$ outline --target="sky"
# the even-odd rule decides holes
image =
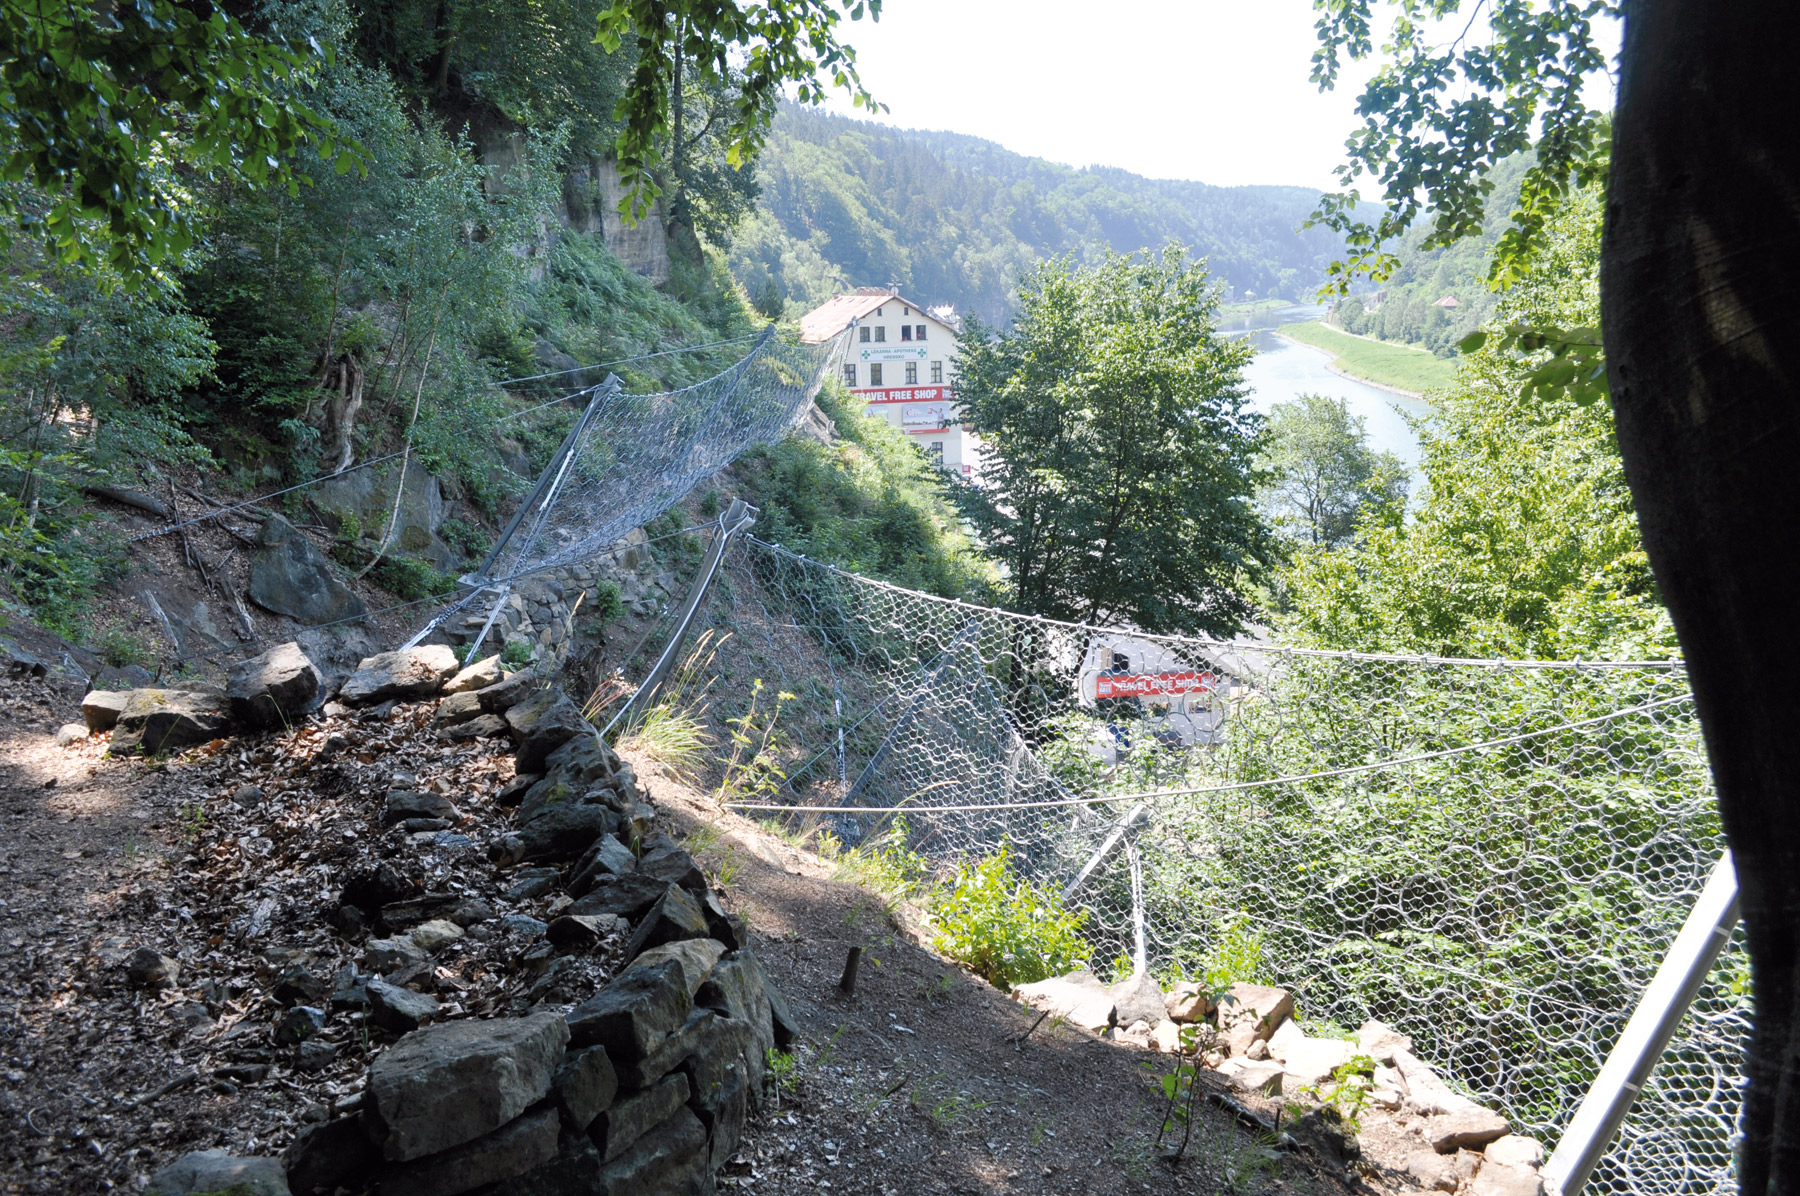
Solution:
[[[1284,184],[1336,190],[1333,171],[1343,160],[1343,141],[1356,125],[1353,106],[1371,64],[1351,64],[1334,92],[1321,93],[1308,79],[1316,38],[1309,0],[885,0],[880,23],[846,22],[839,30],[856,51],[864,84],[891,110],[878,119],[903,127],[948,130],[990,139],[1016,152],[1077,166],[1109,165],[1154,178],[1189,179],[1217,185]],[[868,115],[840,95],[828,107],[848,115]]]

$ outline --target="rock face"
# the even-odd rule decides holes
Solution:
[[[314,625],[362,616],[367,611],[363,602],[338,579],[329,561],[300,530],[278,515],[272,515],[265,521],[258,539],[259,549],[250,561],[250,598],[265,609]]]
[[[114,755],[156,754],[196,745],[229,735],[232,725],[228,702],[222,695],[167,689],[140,689],[132,691],[117,721],[110,750]]]
[[[317,701],[323,682],[322,674],[296,642],[277,645],[259,656],[234,664],[229,671],[226,694],[234,717],[246,725],[273,728],[292,725]]]
[[[348,705],[368,705],[392,698],[402,699],[423,697],[437,692],[445,680],[453,675],[458,668],[454,652],[446,645],[425,645],[381,654],[364,659],[340,690],[339,700]]]
[[[1080,970],[1066,975],[1018,987],[1013,992],[1013,996],[1034,1008],[1091,1031],[1102,1032],[1111,1026],[1116,1019],[1115,1003],[1107,988],[1090,971]]]
[[[457,1146],[500,1128],[548,1093],[571,1035],[563,1016],[548,1012],[515,1019],[452,1022],[410,1034],[376,1059],[369,1074],[368,1093],[381,1130],[381,1153],[390,1160],[405,1161]]]
[[[152,1177],[146,1196],[214,1196],[227,1192],[235,1196],[292,1196],[281,1160],[271,1158],[234,1158],[222,1149],[185,1155]]]

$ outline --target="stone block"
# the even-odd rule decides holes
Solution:
[[[1154,978],[1145,973],[1140,973],[1111,986],[1108,991],[1114,1003],[1117,1025],[1128,1026],[1140,1020],[1152,1028],[1165,1018],[1165,1001],[1164,994]]]
[[[683,1107],[672,1117],[638,1140],[630,1149],[601,1169],[593,1190],[593,1196],[713,1196],[715,1191],[706,1143],[706,1129],[691,1111]]]
[[[1284,989],[1240,982],[1230,986],[1220,1003],[1219,1018],[1220,1028],[1250,1026],[1254,1038],[1268,1039],[1278,1026],[1293,1014],[1293,999],[1291,993]]]
[[[1541,1166],[1545,1158],[1544,1148],[1538,1140],[1527,1136],[1509,1133],[1487,1144],[1483,1149],[1485,1161],[1484,1166],[1495,1164],[1506,1166],[1532,1168]]]
[[[1360,1052],[1383,1064],[1392,1065],[1397,1051],[1411,1051],[1413,1047],[1412,1039],[1379,1021],[1371,1020],[1364,1023],[1358,1030],[1358,1044]]]
[[[581,895],[568,912],[572,914],[604,914],[617,916],[635,922],[643,918],[662,898],[670,886],[665,882],[635,873],[629,873],[619,876],[601,876],[587,893]]]
[[[483,710],[488,713],[503,715],[513,706],[545,688],[548,683],[536,669],[523,669],[508,676],[496,683],[478,690]]]
[[[588,1127],[590,1136],[602,1153],[603,1161],[610,1162],[623,1154],[647,1134],[682,1110],[690,1096],[687,1076],[677,1071],[648,1088],[618,1099]]]
[[[637,859],[613,834],[607,834],[596,840],[571,869],[565,889],[572,896],[579,897],[589,892],[602,877],[621,877],[636,871]]]
[[[464,691],[451,694],[440,701],[433,717],[434,722],[443,726],[452,726],[468,722],[484,714],[477,694],[471,691]]]
[[[319,1188],[328,1193],[357,1179],[372,1174],[380,1164],[380,1153],[369,1140],[358,1117],[346,1117],[301,1128],[282,1156],[288,1184],[295,1196],[307,1196]]]
[[[1164,1013],[1169,1020],[1179,1023],[1191,1023],[1205,1020],[1211,1012],[1212,1007],[1209,995],[1202,984],[1192,982],[1178,982],[1164,997]]]
[[[1235,1064],[1226,1074],[1231,1085],[1239,1090],[1269,1096],[1280,1095],[1284,1090],[1285,1073],[1281,1064],[1271,1060],[1254,1061],[1233,1059],[1228,1062]]]
[[[392,984],[380,978],[372,978],[365,984],[369,1005],[368,1017],[376,1024],[390,1030],[404,1033],[418,1029],[421,1025],[436,1018],[441,1008],[435,997]]]
[[[695,996],[725,952],[725,945],[712,938],[696,938],[666,944],[648,949],[632,961],[631,967],[653,967],[672,960],[681,966],[690,997]]]
[[[558,1111],[552,1106],[531,1110],[486,1135],[437,1154],[389,1166],[382,1174],[379,1196],[457,1196],[488,1184],[518,1176],[550,1162],[558,1153],[560,1127]]]
[[[578,858],[602,836],[619,830],[619,816],[602,804],[572,804],[551,808],[520,827],[507,838],[517,838],[517,858],[519,862],[538,860],[570,860]]]
[[[634,958],[649,948],[689,939],[705,939],[709,937],[705,918],[699,906],[685,889],[669,884],[659,900],[646,914],[635,930],[626,947],[626,958]]]
[[[212,741],[230,735],[233,725],[228,701],[223,695],[170,689],[133,689],[115,725],[110,751],[114,755],[124,756],[142,752],[154,755]]]
[[[454,654],[446,645],[424,645],[380,654],[363,659],[341,688],[337,698],[348,706],[370,705],[391,699],[413,700],[435,694],[444,682],[458,670]]]
[[[338,577],[329,559],[300,531],[279,515],[271,515],[264,521],[258,537],[258,548],[249,561],[249,596],[253,602],[271,612],[288,616],[312,626],[353,618],[367,612],[364,603]]]
[[[386,794],[381,815],[381,825],[390,826],[412,819],[443,819],[451,822],[460,821],[461,814],[449,799],[439,794],[395,789]]]
[[[1482,1163],[1469,1188],[1469,1196],[1543,1196],[1546,1187],[1540,1174],[1534,1167],[1500,1164],[1490,1159]]]
[[[567,1013],[570,1041],[575,1046],[604,1045],[615,1066],[642,1060],[670,1033],[684,1024],[692,1006],[680,964],[670,962],[650,967],[628,969],[599,992]]]
[[[446,682],[443,688],[445,694],[454,694],[476,691],[498,683],[504,678],[499,655],[495,654],[465,666]]]
[[[1014,988],[1012,995],[1032,1008],[1097,1033],[1105,1031],[1116,1022],[1116,1008],[1110,992],[1090,971],[1080,970],[1069,974]]]
[[[534,694],[508,709],[505,715],[515,747],[518,770],[528,772],[539,771],[552,753],[580,735],[597,737],[595,730],[582,716],[580,708],[560,689],[546,689]]]
[[[1318,1085],[1329,1080],[1334,1070],[1348,1062],[1355,1051],[1354,1044],[1340,1040],[1303,1038],[1286,1044],[1285,1057],[1280,1061],[1292,1088]]]
[[[1480,1150],[1488,1144],[1510,1133],[1510,1126],[1504,1117],[1490,1110],[1471,1104],[1468,1108],[1429,1117],[1424,1128],[1425,1139],[1439,1154],[1451,1154],[1460,1149]]]
[[[638,870],[645,874],[678,886],[692,893],[701,893],[709,888],[704,874],[688,852],[680,847],[671,846],[652,852],[647,852],[638,863]]]
[[[707,1037],[711,1023],[719,1017],[714,1011],[704,1008],[692,1009],[683,1025],[654,1045],[642,1060],[617,1064],[617,1076],[622,1087],[628,1089],[645,1089],[659,1082],[693,1053]]]
[[[127,690],[97,690],[89,692],[82,700],[81,711],[86,725],[91,733],[97,733],[113,729],[128,702],[133,691]]]
[[[293,725],[318,701],[323,685],[322,673],[296,642],[288,642],[276,646],[257,656],[234,665],[229,669],[226,693],[233,717],[246,725],[273,728]]]
[[[595,1046],[568,1052],[564,1063],[553,1079],[552,1092],[568,1123],[576,1129],[584,1130],[602,1113],[610,1107],[618,1092],[618,1076],[603,1046]]]
[[[232,1157],[223,1148],[184,1155],[152,1177],[145,1196],[215,1196],[226,1191],[235,1196],[292,1196],[283,1165],[279,1159],[263,1157]]]

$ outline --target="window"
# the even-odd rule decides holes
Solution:
[[[885,326],[877,326],[874,330],[874,340],[877,342],[885,342],[886,338],[886,330]]]
[[[926,340],[927,325],[919,324],[915,330],[914,339],[921,341]]]
[[[903,306],[903,316],[910,316],[910,308]]]
[[[929,462],[935,466],[942,467],[944,462],[944,441],[940,440],[928,441],[926,454]]]
[[[918,371],[916,362],[906,362],[904,365],[904,378],[905,384],[909,386],[916,385],[918,380]]]
[[[864,325],[859,327],[859,341],[865,343],[871,341],[871,330],[869,326]]]
[[[934,360],[930,364],[930,381],[934,384],[943,384],[943,362]]]
[[[881,387],[883,384],[883,372],[881,363],[871,363],[870,368],[870,387]]]
[[[853,389],[857,386],[857,369],[855,363],[850,363],[843,366],[843,375],[845,384]]]
[[[913,329],[911,325],[901,325],[901,341],[911,341]]]

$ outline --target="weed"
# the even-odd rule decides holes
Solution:
[[[102,633],[96,646],[99,654],[106,665],[114,668],[149,667],[154,664],[154,654],[150,646],[137,636],[118,628],[111,628]]]
[[[938,1088],[936,1082],[944,1078],[945,1073],[934,1073],[913,1089],[910,1095],[911,1102],[941,1127],[951,1129],[970,1115],[990,1106],[994,1102],[974,1100],[967,1091],[947,1092]]]
[[[677,775],[691,774],[703,764],[713,741],[700,717],[691,709],[680,709],[667,700],[658,703],[645,713],[620,740],[620,748],[639,752],[668,767]]]
[[[207,821],[204,809],[200,804],[194,803],[182,817],[182,837],[192,846],[197,844],[207,825]]]
[[[446,543],[459,550],[464,559],[473,559],[485,555],[491,546],[492,538],[489,532],[478,524],[458,518],[446,519],[439,527],[437,533]]]
[[[592,610],[593,615],[602,621],[608,621],[617,617],[622,613],[624,608],[620,586],[614,581],[606,579],[597,583],[594,588],[595,594]]]
[[[908,846],[912,829],[903,817],[897,817],[889,827],[858,848],[844,852],[839,839],[828,831],[820,832],[819,841],[823,847],[829,838],[837,865],[833,877],[861,885],[894,903],[924,896],[929,891],[930,866],[927,860]]]
[[[778,1101],[782,1097],[791,1098],[797,1094],[799,1086],[799,1065],[796,1055],[769,1047],[765,1052],[766,1082]]]
[[[1216,938],[1202,960],[1203,981],[1209,992],[1220,993],[1239,982],[1266,984],[1270,978],[1260,930],[1252,926],[1246,914],[1236,914],[1219,919],[1215,924]]]
[[[371,572],[371,580],[403,600],[414,601],[447,595],[454,590],[456,583],[453,577],[439,571],[427,562],[411,556],[387,556]]]
[[[523,639],[507,639],[500,653],[501,663],[509,669],[518,670],[529,664],[535,655],[535,650],[529,642]]]
[[[726,763],[717,796],[719,802],[775,798],[786,776],[776,761],[779,745],[776,739],[776,729],[784,703],[795,700],[796,695],[785,690],[777,691],[774,707],[765,717],[759,730],[757,705],[766,685],[761,678],[755,678],[752,685],[749,705],[742,716],[724,720],[731,731],[732,752]]]
[[[938,931],[933,940],[934,948],[967,965],[1003,990],[1074,970],[1089,961],[1089,948],[1080,933],[1088,918],[1086,911],[1067,911],[1056,888],[1038,885],[1014,875],[1008,850],[1004,847],[993,856],[960,869],[949,895],[940,901],[934,913]]]
[[[919,994],[922,999],[933,1005],[940,1005],[947,1001],[954,987],[954,978],[948,974],[940,974],[929,979],[921,981],[919,988]]]

